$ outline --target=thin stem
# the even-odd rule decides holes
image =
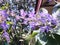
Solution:
[[[42,2],[42,0],[38,0],[37,8],[36,9],[36,13],[38,13],[40,7]]]

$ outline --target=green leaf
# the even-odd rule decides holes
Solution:
[[[57,39],[59,40],[60,36],[56,35],[56,34],[53,34],[55,38],[55,39],[52,36],[49,36],[47,38],[48,41],[47,41],[47,44],[46,45],[60,45],[59,43],[60,43],[60,41],[57,41]],[[59,37],[59,38],[56,38],[56,37]],[[58,42],[59,42],[59,43]]]
[[[39,41],[38,39],[35,45],[42,45]]]
[[[8,21],[6,22],[8,25],[13,24],[13,22]]]
[[[29,41],[25,40],[24,41],[24,45],[28,45]]]
[[[9,4],[7,3],[1,7],[0,8],[2,10],[4,10],[8,8],[9,6]]]
[[[2,32],[4,31],[0,32],[0,34],[4,33]]]
[[[57,43],[54,39],[50,38],[50,40],[49,38],[46,45],[57,45]]]
[[[11,24],[9,28],[7,31],[9,34],[11,32],[12,26]]]
[[[38,33],[39,32],[33,32],[33,33],[27,36],[26,40],[29,40],[35,37]]]
[[[2,30],[4,29],[0,27],[0,32],[4,31]]]
[[[56,34],[53,34],[58,45],[59,44],[60,45],[60,35]]]

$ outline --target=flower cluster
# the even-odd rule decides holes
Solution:
[[[0,27],[4,29],[3,30],[7,31],[6,30],[8,29],[8,24],[7,26],[6,21],[8,14],[7,15],[6,10],[0,10]]]
[[[6,38],[7,41],[8,43],[8,37],[9,37],[7,32],[6,32],[8,29],[9,28],[9,25],[6,22],[8,16],[8,14],[7,14],[6,10],[0,10],[0,27],[3,30],[3,34],[2,34],[3,36],[2,37]],[[9,41],[10,41],[10,38]],[[6,34],[7,34],[7,35]],[[6,36],[5,35],[6,35]]]
[[[52,29],[56,27],[57,23],[56,19],[53,18],[53,16],[47,13],[43,13],[43,12],[37,14],[36,15],[34,10],[26,12],[25,10],[25,13],[23,9],[20,10],[20,16],[21,14],[20,18],[24,19],[23,23],[25,24],[29,24],[27,25],[33,30],[37,30],[35,28],[39,27],[37,28],[39,29],[43,32],[47,31],[45,32],[47,32]]]
[[[38,12],[36,15],[35,12],[34,8],[30,8],[30,10],[27,11],[23,9],[21,9],[17,11],[17,10],[15,11],[16,10],[10,9],[9,8],[5,10],[0,10],[0,28],[2,28],[2,31],[3,33],[2,34],[3,39],[6,39],[6,40],[9,43],[10,42],[10,38],[11,38],[10,34],[8,33],[8,30],[11,31],[10,33],[13,33],[11,34],[14,37],[15,34],[18,32],[20,32],[20,30],[17,31],[17,29],[16,28],[19,27],[19,29],[21,28],[21,30],[25,29],[29,27],[29,29],[28,30],[33,30],[34,31],[34,30],[39,30],[40,29],[40,32],[44,33],[43,32],[47,32],[48,33],[52,29],[55,28],[57,26],[57,22],[56,19],[54,19],[54,17],[48,13],[46,12],[45,14],[44,11],[42,12],[40,11],[40,12]],[[27,25],[25,27],[23,25]],[[18,24],[18,26],[17,25]],[[19,25],[19,24],[21,24]],[[20,34],[20,33],[18,35]],[[19,0],[18,0],[19,1]],[[18,13],[17,13],[18,12]],[[19,23],[19,24],[18,23]],[[20,26],[21,25],[21,26]],[[15,33],[15,34],[14,33]]]
[[[24,28],[28,28],[26,27],[30,26],[28,27],[32,30],[36,30],[40,29],[41,32],[47,32],[56,27],[57,23],[56,19],[54,19],[52,15],[48,14],[49,13],[40,12],[37,14],[36,15],[34,9],[32,9],[28,11],[26,11],[22,9],[20,9],[19,14],[16,13],[12,10],[0,10],[0,28],[4,29],[3,30],[2,37],[6,39],[8,43],[9,41],[10,43],[10,36],[7,32],[8,29],[9,31],[10,27],[13,29],[11,30],[15,29],[16,31],[17,22],[20,22],[20,24],[28,25]],[[11,25],[12,25],[13,26],[11,26]],[[23,30],[23,29],[22,28],[22,30]]]
[[[6,32],[5,31],[2,35],[4,41],[5,38],[8,43],[10,42],[10,38],[8,33]]]

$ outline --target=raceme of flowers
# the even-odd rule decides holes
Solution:
[[[36,30],[33,28],[38,27],[40,28],[42,32],[46,32],[45,31],[47,32],[52,29],[54,28],[52,27],[56,27],[57,23],[56,19],[53,18],[50,14],[41,12],[42,13],[37,14],[36,15],[34,10],[33,10],[27,13],[24,12],[23,9],[20,10],[21,18],[24,19],[23,23],[28,24],[30,25],[28,26],[30,26],[32,30]],[[21,15],[21,13],[22,13],[22,14]],[[24,14],[24,15],[23,16],[23,14]]]
[[[2,29],[3,33],[2,33],[2,37],[5,38],[8,43],[10,42],[10,37],[9,34],[7,33],[7,30],[9,30],[10,26],[12,27],[12,29],[15,29],[16,27],[15,26],[16,26],[16,23],[19,21],[21,24],[24,24],[27,25],[27,27],[29,26],[31,30],[37,30],[40,29],[41,32],[43,33],[43,32],[49,32],[52,29],[55,28],[57,26],[57,22],[56,19],[53,18],[53,16],[47,13],[43,13],[43,12],[40,13],[40,12],[38,14],[35,14],[35,11],[34,10],[26,11],[24,9],[20,9],[18,16],[13,10],[0,10],[0,27]],[[6,22],[10,22],[10,24]],[[11,25],[12,25],[12,26]]]

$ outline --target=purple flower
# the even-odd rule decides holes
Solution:
[[[0,15],[4,16],[5,17],[9,16],[8,15],[6,10],[0,10]]]
[[[19,20],[21,18],[19,17],[21,16],[17,15],[15,16],[16,20]]]
[[[23,24],[27,24],[28,21],[24,20],[23,23]]]
[[[48,22],[51,22],[52,18],[53,19],[51,15],[46,13],[40,13],[40,19],[39,20],[44,24]]]
[[[1,24],[2,27],[5,32],[9,27],[9,24],[8,26],[5,22]]]
[[[8,33],[5,31],[4,33],[3,31],[2,38],[5,38],[8,43],[10,42],[10,38]]]
[[[27,12],[25,12],[22,8],[20,11],[20,15],[22,16],[26,16]]]
[[[52,19],[53,18],[50,14],[46,13],[40,13],[41,18]]]
[[[31,12],[29,14],[30,17],[28,19],[24,19],[27,20],[29,22],[29,25],[31,29],[35,29],[36,27],[40,27],[40,28],[42,32],[45,32],[45,31],[48,32],[49,30],[54,29],[52,28],[52,24],[53,26],[56,26],[57,23],[56,20],[51,15],[47,13],[42,13],[41,11],[40,15],[37,16],[35,16],[36,14],[35,14]],[[29,20],[28,20],[29,19]]]
[[[42,18],[38,21],[41,21],[42,24],[45,24],[46,23],[46,19]]]
[[[40,21],[43,22],[41,23],[45,25],[41,27],[41,31],[44,32],[44,31],[48,32],[49,30],[53,29],[52,26],[56,26],[57,25],[57,21],[49,14],[45,13],[40,13],[41,19],[40,17]]]
[[[0,10],[0,23],[1,23],[5,22],[8,16],[7,12],[5,11],[7,10]]]
[[[29,22],[30,28],[34,27],[36,23],[34,22]]]
[[[57,20],[53,19],[52,21],[51,19],[51,24],[53,25],[57,25]]]
[[[47,32],[52,29],[52,27],[48,25],[46,26],[40,27],[40,31],[43,32]]]
[[[31,18],[35,16],[35,11],[31,11],[31,13],[30,11],[28,15],[30,16],[28,17],[32,17]]]
[[[10,16],[14,17],[15,16],[16,16],[15,12],[12,10],[10,14]]]

